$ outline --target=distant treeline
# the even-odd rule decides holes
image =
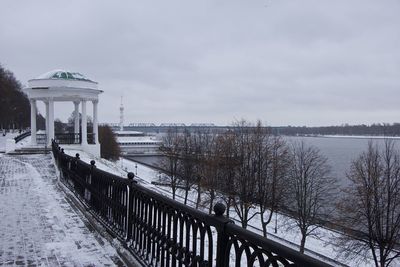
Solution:
[[[24,129],[30,127],[30,105],[29,101],[27,97],[23,92],[21,83],[17,80],[12,72],[4,68],[0,65],[0,129]],[[38,121],[37,124],[39,129],[43,129],[45,124],[44,119],[39,113],[37,117]]]
[[[339,126],[308,127],[305,126],[301,127],[293,126],[277,127],[272,127],[273,134],[284,135],[377,135],[396,136],[400,136],[400,123],[395,123],[391,124],[387,123],[374,123],[376,124],[367,125],[363,124],[359,125],[347,125],[347,124]]]
[[[269,129],[272,134],[277,135],[373,135],[400,136],[400,123],[395,123],[391,124],[387,123],[375,123],[371,125],[360,124],[362,125],[350,125],[346,124],[338,126],[322,126],[318,127],[296,126],[268,127],[264,127]],[[182,133],[186,131],[193,133],[207,131],[215,133],[223,133],[230,129],[235,128],[232,126],[178,126],[169,127],[148,125],[144,126],[125,126],[123,130],[138,131],[149,133],[166,133],[170,130],[173,130]],[[113,126],[113,130],[118,130],[120,127]]]
[[[17,81],[12,72],[5,69],[0,65],[0,127],[8,129],[13,128],[24,128],[29,127],[30,121],[30,106],[29,101],[25,94],[21,90],[22,87],[19,81]]]

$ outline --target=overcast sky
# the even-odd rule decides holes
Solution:
[[[260,120],[269,125],[326,125],[347,123],[400,122],[400,0],[387,1],[369,0],[306,0],[265,0],[131,1],[9,1],[2,0],[0,10],[0,64],[12,71],[23,84],[47,71],[60,68],[80,72],[98,82],[104,93],[100,96],[99,115],[101,122],[117,122],[119,118],[120,95],[124,96],[125,122],[168,122],[229,124],[236,119]],[[65,120],[73,110],[73,103],[57,103],[55,116]]]

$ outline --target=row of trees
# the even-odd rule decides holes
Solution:
[[[27,97],[22,91],[22,87],[19,81],[15,78],[13,73],[11,71],[4,69],[0,64],[0,129],[22,129],[30,126],[30,105],[29,101]]]
[[[250,220],[255,216],[259,216],[263,233],[267,238],[267,226],[271,223],[273,216],[278,210],[292,216],[301,234],[300,251],[304,251],[307,236],[318,234],[317,228],[327,221],[336,221],[347,233],[337,240],[347,257],[355,253],[371,251],[377,266],[386,266],[399,256],[398,249],[400,237],[400,157],[393,144],[387,141],[383,152],[371,143],[367,151],[354,161],[348,175],[351,183],[343,194],[338,194],[336,180],[332,177],[326,157],[322,155],[318,149],[303,142],[287,143],[282,137],[271,134],[267,127],[263,127],[259,121],[255,126],[245,121],[236,122],[227,132],[217,134],[205,131],[192,133],[188,131],[181,133],[171,128],[166,135],[162,149],[166,157],[159,166],[167,171],[168,175],[163,175],[160,182],[170,187],[174,199],[178,190],[183,190],[185,205],[189,200],[188,195],[193,192],[197,193],[196,208],[207,203],[210,214],[216,200],[222,199],[227,204],[227,216],[232,209],[244,228],[248,226]]]
[[[22,90],[22,86],[20,82],[16,79],[14,75],[11,71],[4,68],[0,64],[0,129],[19,129],[21,130],[30,127],[30,105],[29,100],[25,93]],[[39,112],[37,115],[37,129],[45,129],[45,119]],[[56,123],[56,127],[60,124]]]
[[[169,174],[162,177],[162,183],[171,187],[173,199],[178,189],[184,190],[184,202],[187,203],[189,192],[194,188],[197,194],[196,208],[206,201],[210,214],[216,199],[222,199],[227,205],[228,217],[231,207],[241,222],[242,227],[246,228],[253,217],[259,214],[264,236],[267,236],[267,227],[271,222],[274,214],[279,208],[293,215],[302,235],[301,252],[304,251],[306,237],[313,233],[317,222],[316,218],[326,218],[329,213],[327,204],[330,194],[334,189],[333,185],[334,181],[329,175],[329,168],[327,161],[316,148],[308,146],[304,143],[287,144],[281,137],[272,135],[267,128],[262,126],[259,121],[255,126],[244,120],[236,123],[231,129],[223,134],[215,134],[208,132],[200,132],[192,133],[185,131],[182,135],[172,129],[165,135],[163,150],[166,156],[160,165]]]
[[[363,124],[359,125],[353,125],[345,124],[338,126],[331,126],[309,127],[304,126],[302,127],[295,126],[275,127],[273,128],[274,132],[278,133],[282,135],[377,135],[396,136],[400,136],[400,123],[395,123],[391,124],[387,123],[373,123],[375,124],[367,125]]]

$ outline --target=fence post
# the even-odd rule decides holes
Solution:
[[[64,156],[64,150],[65,149],[61,148],[58,162],[57,165],[58,163],[58,168],[60,172],[59,178],[61,178],[58,180],[64,179],[64,169],[65,165],[60,162],[65,161]]]
[[[77,163],[77,161],[80,159],[79,154],[80,153],[76,153],[75,157],[73,158],[71,158],[70,171],[75,172],[77,168],[76,169]]]
[[[58,168],[60,165],[60,159],[61,147],[60,147],[57,145],[56,149],[57,148],[56,152],[57,156],[56,157],[56,162]],[[53,151],[53,157],[55,153]]]
[[[224,215],[226,208],[226,206],[222,203],[219,203],[215,204],[213,209],[214,209],[215,216],[218,220],[218,224],[216,227],[218,235],[217,236],[217,247],[216,266],[221,267],[228,267],[229,265],[229,254],[227,251],[227,247],[229,239],[229,237],[226,233],[226,224],[231,223],[233,223],[233,221],[226,217]]]
[[[126,223],[127,221],[126,232],[126,241],[129,242],[132,238],[132,221],[133,201],[133,183],[136,183],[136,181],[134,181],[134,177],[135,177],[134,173],[130,172],[127,175],[127,177],[129,181],[129,183],[127,187],[127,216]]]
[[[76,174],[77,168],[77,163],[79,159],[80,161],[80,154],[78,153],[76,153],[74,160],[74,166],[73,170]]]
[[[93,171],[96,167],[95,165],[95,161],[93,160],[90,161],[91,166],[90,168],[90,172],[89,176],[88,176],[86,181],[88,185],[87,184],[87,188],[85,188],[87,200],[90,205],[91,206],[92,206],[91,199],[91,194],[92,188],[91,184],[92,184]]]

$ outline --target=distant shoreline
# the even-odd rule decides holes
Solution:
[[[295,137],[308,137],[327,138],[339,138],[358,139],[397,139],[395,140],[400,139],[400,136],[387,136],[379,135],[381,136],[367,135],[295,135],[293,136]],[[285,136],[292,136],[294,135],[287,135]]]

